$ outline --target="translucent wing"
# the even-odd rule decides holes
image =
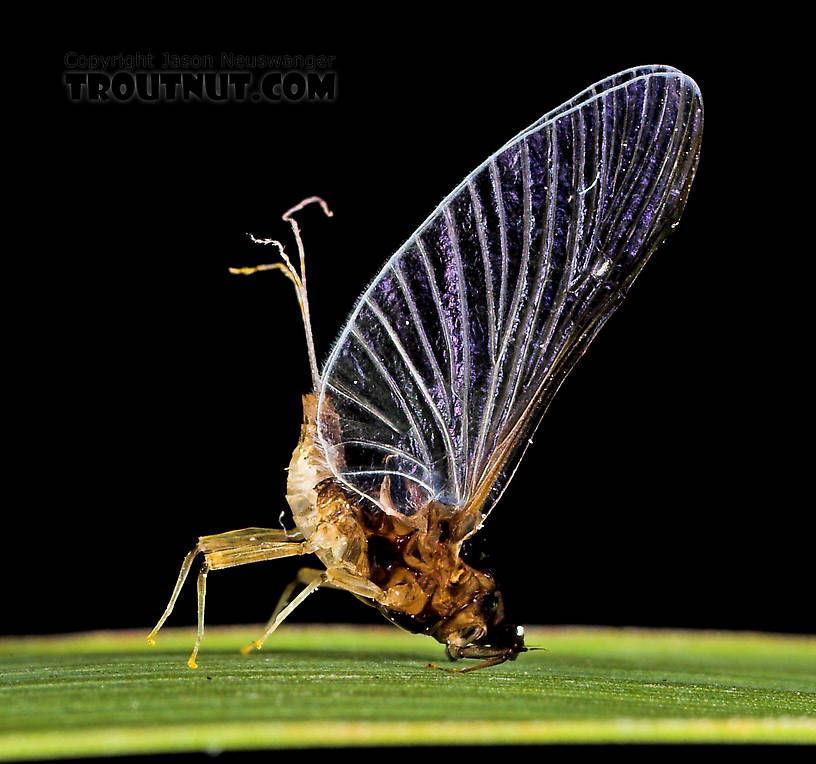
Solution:
[[[431,499],[456,507],[477,506],[484,517],[493,507],[514,472],[534,428],[561,382],[621,300],[654,249],[680,217],[697,164],[702,130],[702,101],[694,81],[669,67],[647,67],[624,72],[598,83],[524,130],[472,173],[439,206],[385,266],[359,300],[323,371],[318,410],[318,433],[337,478],[390,512],[412,517]]]

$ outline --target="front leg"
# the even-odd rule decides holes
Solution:
[[[471,646],[463,648],[455,648],[449,645],[446,649],[447,656],[453,661],[463,658],[484,658],[480,663],[460,668],[453,668],[441,667],[432,663],[427,664],[427,667],[435,668],[450,673],[464,673],[501,664],[506,661],[515,659],[516,654],[512,649],[477,646]]]

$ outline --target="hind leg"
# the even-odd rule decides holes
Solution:
[[[206,593],[206,579],[209,571],[262,561],[311,553],[315,549],[307,542],[286,541],[285,531],[274,529],[249,528],[201,537],[198,543],[185,558],[168,604],[158,623],[148,636],[148,643],[155,644],[156,635],[171,613],[194,560],[199,553],[205,554],[198,580],[198,624],[196,642],[188,663],[191,668],[196,668],[196,657],[203,636]]]

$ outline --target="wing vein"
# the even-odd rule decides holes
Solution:
[[[372,404],[358,397],[358,396],[335,381],[334,383],[327,382],[326,386],[338,394],[351,401],[383,422],[396,433],[401,435],[404,434],[396,424],[391,419]]]
[[[533,334],[538,321],[543,292],[550,275],[550,270],[553,239],[555,204],[550,204],[547,211],[546,236],[542,236],[542,256],[536,280],[534,295],[528,304],[528,318],[522,341],[517,348],[513,360],[513,367],[519,369],[510,391],[509,400],[503,407],[506,414],[502,419],[503,424],[513,410],[519,390],[528,377],[521,366],[521,361],[526,358],[531,343],[539,338]],[[548,191],[548,198],[556,198],[559,163],[553,148],[554,140],[548,141],[550,173]],[[499,427],[492,430],[492,435],[499,431]]]
[[[355,326],[351,326],[351,333],[373,361],[378,371],[389,387],[394,397],[398,402],[410,424],[412,436],[416,439],[426,463],[432,463],[430,452],[423,434],[413,414],[395,380],[385,367],[380,358],[358,331]]]
[[[454,489],[456,497],[460,496],[458,479],[456,472],[456,461],[453,446],[448,428],[418,371],[393,327],[391,323],[371,297],[367,295],[365,302],[385,329],[391,340],[420,390],[436,421],[445,449],[454,480]],[[417,428],[416,434],[418,438],[420,434]],[[415,430],[418,426],[414,424]]]
[[[521,262],[519,269],[519,276],[514,293],[513,303],[508,314],[506,325],[502,334],[501,350],[491,369],[488,390],[487,403],[483,410],[477,441],[479,450],[474,457],[474,464],[478,465],[487,442],[488,435],[494,428],[489,426],[495,410],[495,400],[497,391],[499,372],[503,366],[513,326],[521,299],[521,294],[527,283],[527,272],[530,240],[530,191],[529,160],[526,137],[521,141],[523,166],[522,179],[523,193],[524,227]],[[479,469],[473,471],[473,478],[470,486],[471,490],[478,479]]]
[[[406,301],[425,353],[432,367],[433,372],[442,391],[444,396],[447,416],[451,415],[451,400],[450,393],[435,354],[432,348],[423,322],[417,309],[416,301],[400,267],[399,262],[395,262],[393,269]]]
[[[431,263],[424,245],[419,234],[416,237],[416,244],[427,275],[433,298],[437,311],[448,354],[449,387],[448,392],[448,399],[452,401],[452,395],[454,387],[454,360],[450,333],[445,314],[443,305]]]
[[[430,467],[420,461],[406,451],[389,444],[363,439],[350,439],[339,441],[339,445],[345,446],[356,445],[385,450],[396,456],[398,456],[415,464],[421,468],[427,473]]]
[[[344,470],[341,474],[346,477],[350,476],[369,475],[392,475],[399,476],[412,481],[427,491],[429,495],[433,496],[435,492],[431,486],[412,475],[403,472],[391,470]]]
[[[494,197],[496,202],[499,225],[501,257],[501,274],[499,300],[497,319],[497,325],[501,325],[503,320],[506,297],[506,287],[508,268],[507,233],[506,226],[506,215],[501,190],[501,184],[495,157],[490,158],[490,174]]]
[[[601,81],[520,132],[463,179],[390,259],[358,300],[325,366],[317,409],[318,436],[335,477],[383,508],[409,518],[430,511],[426,492],[455,511],[477,511],[483,520],[503,495],[544,412],[571,369],[620,302],[653,251],[683,211],[699,156],[702,106],[695,83],[667,67],[641,67]]]
[[[444,211],[444,217],[453,251],[459,292],[460,312],[460,322],[462,337],[462,373],[463,377],[459,395],[461,407],[461,451],[466,475],[470,467],[469,436],[469,406],[471,374],[470,322],[468,301],[464,270],[458,239],[450,208],[446,207]],[[457,485],[456,496],[462,498],[458,487],[459,483],[457,474],[456,485]],[[454,469],[454,475],[459,470]]]
[[[488,334],[491,360],[495,361],[497,348],[496,325],[492,272],[486,244],[483,219],[481,205],[472,182],[468,180],[468,186],[476,220],[476,226],[484,270],[485,280],[485,288],[487,304]]]

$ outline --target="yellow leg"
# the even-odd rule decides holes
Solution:
[[[299,584],[308,584],[322,575],[323,571],[310,568],[302,568],[298,572],[294,580],[289,583],[284,590],[272,614],[265,627],[264,634],[271,633],[271,628],[281,611],[285,609],[290,603],[293,592]],[[251,642],[240,650],[241,654],[246,655],[253,649],[260,649],[263,642],[262,638]]]
[[[275,615],[274,614],[261,637],[250,645],[241,650],[242,654],[246,654],[253,648],[260,650],[264,642],[293,611],[315,590],[326,583],[327,576],[327,572],[318,572],[317,576],[311,580],[301,592]],[[292,588],[299,582],[296,580],[291,586]]]
[[[252,649],[260,650],[264,642],[305,598],[318,587],[332,588],[347,591],[364,600],[384,601],[385,593],[372,582],[339,568],[331,568],[325,571],[308,568],[302,568],[296,577],[285,589],[261,637],[243,648],[239,651],[246,656]],[[307,586],[294,600],[290,600],[292,594],[299,583]]]
[[[198,605],[197,634],[193,650],[187,663],[189,667],[193,669],[197,668],[196,657],[203,637],[204,629],[204,621],[206,590],[206,580],[209,569],[206,561],[202,564],[197,583]]]
[[[198,543],[195,548],[187,554],[183,561],[179,575],[171,596],[169,603],[157,624],[147,637],[147,640],[150,645],[155,645],[155,637],[173,610],[175,603],[192,565],[194,559],[198,553],[202,551]]]
[[[248,528],[199,538],[199,542],[184,560],[169,602],[157,625],[148,636],[148,643],[155,644],[156,635],[171,613],[194,560],[199,553],[204,553],[204,560],[198,579],[198,626],[195,646],[187,665],[196,668],[196,657],[203,636],[204,626],[204,610],[206,591],[206,579],[209,571],[262,561],[311,553],[315,549],[307,542],[286,541],[286,531],[275,529]]]

